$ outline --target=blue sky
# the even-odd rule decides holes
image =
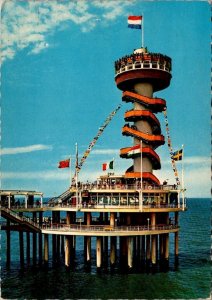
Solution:
[[[2,7],[2,53],[1,88],[1,189],[25,189],[43,191],[45,196],[57,196],[69,187],[70,171],[74,173],[75,143],[78,143],[80,158],[110,112],[121,103],[121,92],[116,87],[114,79],[114,61],[141,46],[141,30],[127,29],[127,15],[144,15],[144,43],[150,51],[165,54],[172,58],[172,80],[169,88],[154,95],[167,100],[169,126],[173,148],[177,151],[184,143],[185,151],[185,182],[188,197],[210,197],[210,191],[210,4],[204,1],[98,1],[86,1],[4,1]],[[115,174],[121,174],[131,165],[132,161],[119,158],[119,149],[132,144],[131,138],[123,137],[120,130],[124,123],[123,113],[132,106],[125,103],[102,134],[82,168],[79,180],[93,180],[102,173],[102,163],[115,159]],[[162,181],[168,178],[170,184],[175,182],[167,144],[158,148],[157,153],[161,156],[162,169],[153,173]],[[57,169],[58,162],[71,156],[73,160],[71,169]],[[165,122],[162,114],[157,114],[161,122],[163,134],[165,135]]]

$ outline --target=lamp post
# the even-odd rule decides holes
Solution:
[[[150,219],[148,218],[147,217],[148,227],[148,231],[149,229],[149,223]]]

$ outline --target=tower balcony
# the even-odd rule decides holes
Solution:
[[[169,86],[172,75],[171,74],[171,60],[168,56],[160,54],[154,53],[133,53],[133,54],[125,56],[115,62],[115,78],[118,89],[125,90],[130,89],[137,82],[141,82],[142,80],[145,82],[150,82],[153,86],[153,91],[158,91],[166,88]]]

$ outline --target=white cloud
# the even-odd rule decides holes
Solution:
[[[2,60],[10,59],[14,58],[16,52],[29,46],[31,46],[29,52],[27,53],[36,54],[47,48],[47,38],[48,34],[52,34],[57,27],[68,21],[70,27],[72,22],[73,23],[79,26],[83,32],[87,32],[93,29],[97,24],[96,20],[100,18],[104,23],[110,21],[110,22],[121,16],[125,15],[128,10],[128,7],[133,5],[134,1],[117,1],[113,0],[109,1],[88,1],[82,0],[80,1],[66,1],[62,2],[54,1],[47,1],[43,2],[39,1],[5,1],[2,6],[1,27],[1,40],[2,52],[1,56]]]
[[[191,157],[186,157],[184,160],[184,183],[187,190],[187,197],[210,197],[211,179],[211,171],[210,169],[211,165],[211,161],[209,157],[201,156],[195,156]],[[168,183],[172,184],[176,183],[174,173],[171,166],[171,160],[162,161],[162,170],[155,171],[154,173],[159,179],[162,183],[165,179],[169,179]],[[176,162],[176,166],[178,171],[178,176],[181,182],[182,180],[182,165],[181,160],[180,162]]]
[[[38,145],[31,145],[23,147],[7,148],[2,148],[0,151],[0,155],[12,155],[26,153],[37,151],[46,150],[52,150],[52,146],[48,145],[36,144]]]

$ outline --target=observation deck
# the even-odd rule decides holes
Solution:
[[[154,88],[154,92],[167,88],[169,86],[172,75],[171,74],[171,58],[165,55],[154,53],[147,53],[143,52],[137,54],[135,50],[131,55],[127,55],[121,58],[115,62],[115,80],[118,88],[124,91],[127,90],[131,90],[132,86],[137,82],[147,81],[152,83]]]

